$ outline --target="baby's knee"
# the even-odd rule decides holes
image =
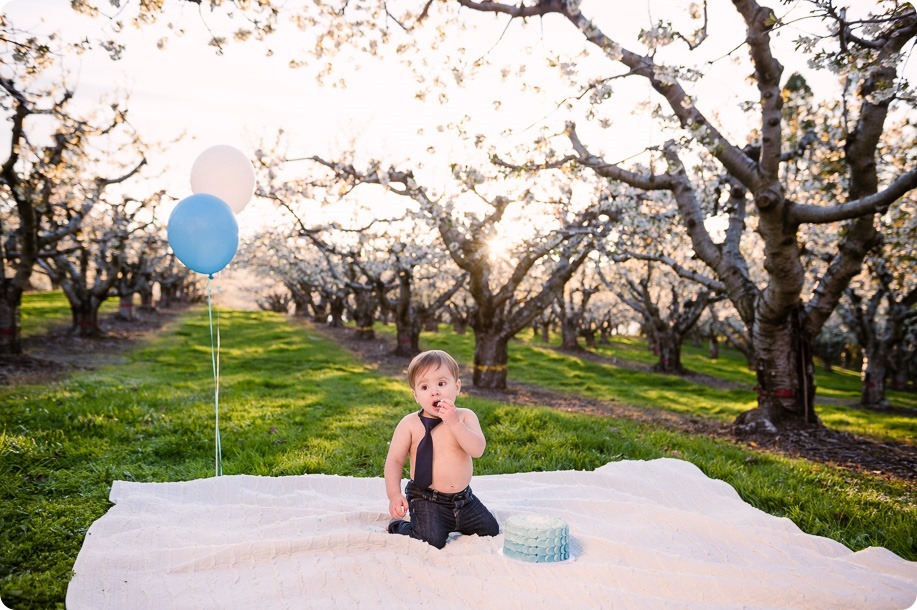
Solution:
[[[488,537],[497,536],[499,533],[499,525],[495,518],[491,515],[486,518],[482,518],[472,525],[467,525],[460,529],[461,533],[469,535],[488,536]]]
[[[415,537],[431,545],[438,549],[443,549],[446,544],[448,537],[425,537],[417,535],[416,530],[412,535],[412,537]]]
[[[432,528],[419,526],[415,525],[410,533],[411,537],[421,540],[441,550],[446,544],[449,532],[445,531],[440,528]]]
[[[493,519],[485,525],[479,535],[484,536],[497,536],[499,533],[499,525],[496,520],[497,519]]]
[[[424,538],[424,541],[438,549],[442,550],[445,546],[448,538],[448,532],[443,535],[438,535],[428,536]]]

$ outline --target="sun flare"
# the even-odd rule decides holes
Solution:
[[[488,240],[487,247],[489,256],[493,259],[507,259],[513,249],[514,243],[510,238],[504,235],[496,235]]]

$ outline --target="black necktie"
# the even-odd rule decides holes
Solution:
[[[414,483],[421,488],[428,488],[432,482],[432,468],[433,452],[432,429],[442,422],[442,420],[422,417],[422,409],[418,414],[425,429],[425,434],[418,445],[416,453],[416,463],[414,469]]]

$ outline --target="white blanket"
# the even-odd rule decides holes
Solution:
[[[907,562],[884,548],[871,548],[855,553],[835,541],[803,533],[789,520],[770,516],[743,502],[729,484],[709,478],[689,462],[671,459],[613,462],[593,471],[539,472],[475,477],[471,488],[502,524],[513,513],[553,514],[569,522],[573,559],[554,564],[530,564],[502,556],[503,537],[453,536],[443,550],[384,531],[389,519],[383,479],[316,475],[278,477],[232,476],[171,483],[114,482],[110,497],[115,506],[91,526],[75,565],[66,600],[69,610],[165,608],[261,609],[354,607],[507,608],[909,608],[917,597],[917,562]]]

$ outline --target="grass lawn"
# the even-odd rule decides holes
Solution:
[[[23,298],[24,305],[21,309],[21,331],[23,336],[39,334],[48,330],[54,326],[68,325],[71,321],[71,314],[69,304],[61,291],[50,291],[48,292],[26,293]],[[119,302],[117,298],[109,298],[104,301],[100,308],[100,314],[110,313],[118,310]]]
[[[72,568],[87,528],[109,508],[108,495],[113,480],[175,481],[214,476],[214,397],[207,312],[197,308],[156,339],[129,352],[129,364],[76,374],[57,384],[0,388],[0,598],[14,608],[61,608]],[[336,345],[269,312],[221,312],[220,423],[223,473],[275,476],[320,473],[379,478],[394,425],[414,404],[404,381],[379,376]],[[466,398],[462,404],[475,410],[488,437],[488,451],[476,463],[477,475],[543,470],[592,469],[614,460],[677,457],[696,463],[706,474],[732,484],[746,501],[771,514],[788,517],[809,533],[830,537],[856,550],[881,545],[908,559],[917,560],[915,486],[751,451],[725,442],[690,436],[646,424]],[[611,387],[605,377],[618,375],[620,370],[600,368],[521,342],[512,346],[511,377],[571,391],[603,393]],[[745,407],[729,405],[737,390],[702,397],[684,396],[700,389],[689,384],[662,387],[656,376],[631,372],[618,386],[635,384],[626,400],[656,408],[689,409],[693,403],[702,416],[724,417]],[[423,336],[424,347],[445,346],[464,362],[470,362],[470,338],[445,333]],[[870,414],[872,427],[891,437],[899,434],[900,423],[886,427],[880,414]],[[388,501],[380,495],[379,512],[385,513]]]
[[[634,370],[614,363],[653,364],[656,360],[645,344],[636,339],[622,338],[607,346],[599,346],[594,352],[609,358],[608,362],[595,362],[572,353],[556,351],[559,341],[543,343],[540,338],[532,338],[527,335],[511,342],[509,375],[512,380],[605,400],[613,400],[636,406],[660,409],[728,421],[756,405],[755,378],[740,353],[731,349],[721,349],[721,357],[714,361],[709,359],[702,348],[685,347],[682,362],[687,369],[739,385],[731,389],[720,389],[678,377]],[[832,428],[881,440],[893,440],[912,443],[917,439],[917,395],[901,392],[889,392],[888,396],[893,405],[913,410],[913,414],[878,413],[846,406],[859,400],[859,379],[849,371],[838,370],[831,373],[817,372],[816,410],[824,423]],[[422,347],[443,349],[452,353],[464,363],[472,363],[474,346],[471,332],[461,335],[445,331],[422,334]],[[392,332],[391,328],[377,327],[377,332]],[[822,395],[834,399],[830,402],[818,400]]]

